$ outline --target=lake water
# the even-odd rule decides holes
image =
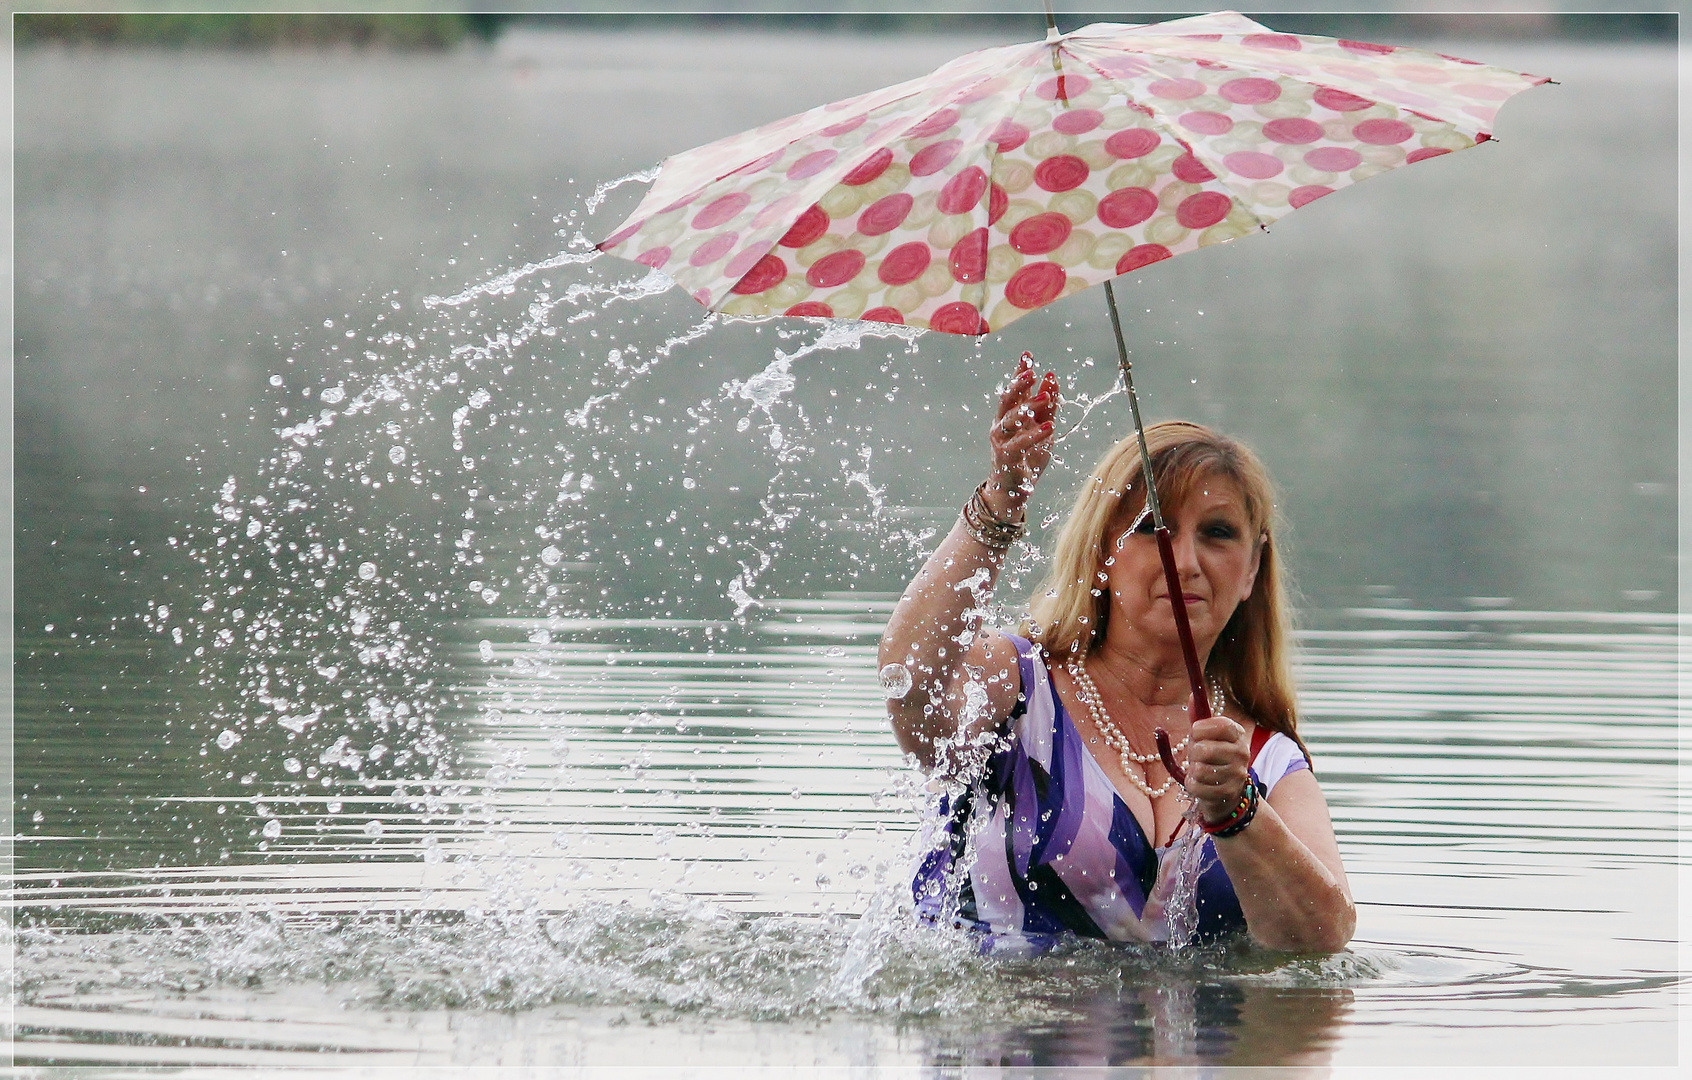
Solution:
[[[1292,959],[1235,945],[1172,954],[1087,943],[1039,960],[985,960],[949,936],[912,927],[901,902],[923,795],[885,730],[872,655],[892,599],[980,475],[982,423],[1000,372],[1029,347],[1080,396],[1104,394],[1114,375],[1102,298],[1082,294],[983,342],[857,335],[839,326],[721,323],[628,264],[581,254],[639,199],[640,183],[594,190],[678,150],[807,106],[919,74],[988,38],[524,33],[446,57],[23,52],[16,64],[14,1051],[21,1066],[252,1068],[488,1065],[811,1066],[946,1076],[973,1066],[1675,1065],[1679,1051],[1679,653],[1675,352],[1676,58],[1671,47],[1440,41],[1441,50],[1557,77],[1504,110],[1498,144],[1382,178],[1290,217],[1269,237],[1198,253],[1126,279],[1122,293],[1149,412],[1214,422],[1257,446],[1279,478],[1302,614],[1298,668],[1303,718],[1360,906],[1358,938],[1343,955]],[[1128,420],[1112,399],[1066,442],[1040,499],[1049,514]],[[1038,556],[1024,554],[1003,596],[1027,589]]]

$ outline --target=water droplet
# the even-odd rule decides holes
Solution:
[[[250,518],[246,526],[246,535],[250,538],[256,537],[262,532],[264,527],[262,522],[257,518]]]
[[[341,386],[336,386],[325,389],[320,393],[319,398],[323,403],[332,405],[340,402],[346,398],[345,390]]]
[[[284,770],[293,775],[301,770],[302,765],[298,758],[291,757],[284,759]]]
[[[271,819],[265,823],[262,831],[264,836],[268,839],[275,839],[281,836],[282,832],[282,826],[279,820]]]
[[[563,552],[555,546],[547,545],[540,553],[540,558],[543,564],[550,567],[558,565],[563,559]]]
[[[910,672],[903,664],[892,663],[880,668],[879,678],[885,697],[894,700],[901,700],[912,690],[913,682]]]
[[[479,655],[484,662],[488,662],[492,660],[494,655],[493,647],[491,642],[487,640],[482,640],[478,644]]]
[[[371,837],[376,837],[382,835],[384,827],[382,822],[377,819],[372,819],[367,822],[363,828],[364,835]]]
[[[825,652],[827,656],[836,658],[846,656],[844,648],[838,645],[832,646]]]
[[[232,730],[225,729],[217,736],[216,743],[220,749],[227,750],[231,748],[240,741],[240,736]]]
[[[358,576],[364,580],[371,580],[375,578],[377,572],[377,568],[375,564],[371,562],[362,562],[358,569]]]
[[[272,374],[269,379],[269,384],[278,387],[282,386],[284,381],[282,376],[279,374]]]
[[[398,446],[394,446],[389,450],[388,455],[390,462],[396,465],[401,464],[406,460],[407,453],[404,447]]]

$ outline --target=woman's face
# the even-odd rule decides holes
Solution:
[[[1260,563],[1261,535],[1252,528],[1238,486],[1229,478],[1205,476],[1181,505],[1164,507],[1165,523],[1170,531],[1188,618],[1197,644],[1204,651],[1215,641],[1239,604],[1251,594]],[[1125,513],[1114,520],[1105,538],[1105,572],[1112,605],[1108,627],[1143,633],[1172,642],[1176,639],[1175,623],[1150,513],[1137,522]]]

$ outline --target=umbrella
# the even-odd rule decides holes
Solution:
[[[598,248],[660,270],[709,309],[739,316],[785,315],[882,321],[967,336],[994,332],[1030,311],[1102,282],[1146,475],[1153,476],[1111,279],[1191,250],[1249,235],[1288,213],[1369,176],[1483,143],[1504,100],[1547,79],[1412,48],[1276,32],[1232,11],[1145,25],[1099,23],[1059,34],[1048,10],[1047,40],[971,52],[918,79],[806,111],[668,158],[639,207]],[[1198,718],[1210,714],[1183,604],[1173,604]],[[1154,481],[1147,493],[1172,600],[1181,593]]]

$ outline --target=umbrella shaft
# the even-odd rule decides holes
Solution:
[[[1155,528],[1162,530],[1166,528],[1153,475],[1153,471],[1140,408],[1132,377],[1132,368],[1111,283],[1107,280],[1103,285],[1119,359],[1119,370],[1129,401],[1134,427],[1139,444],[1143,476],[1146,481],[1147,503],[1151,511]]]
[[[1166,584],[1193,699],[1193,720],[1200,720],[1211,716],[1209,703],[1184,601],[1184,590],[1181,585],[1173,551],[1171,536],[1167,528],[1158,527],[1155,534],[1166,579]]]
[[[1147,502],[1152,514],[1156,537],[1179,641],[1193,697],[1194,720],[1211,716],[1202,672],[1185,607],[1184,594],[1175,560],[1171,535],[1162,516],[1150,454],[1137,397],[1132,380],[1131,366],[1111,283],[1107,279],[1104,289],[1119,358],[1119,370],[1128,396],[1140,452]]]

